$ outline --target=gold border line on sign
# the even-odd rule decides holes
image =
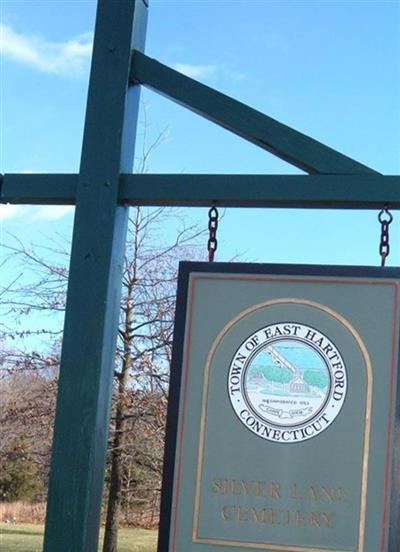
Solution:
[[[196,473],[196,490],[194,510],[192,541],[198,543],[231,546],[267,550],[290,552],[349,552],[349,549],[345,550],[333,549],[274,544],[266,544],[209,538],[198,537],[200,506],[200,493],[202,478],[204,455],[205,431],[207,415],[207,402],[210,368],[215,353],[223,338],[237,322],[249,314],[262,308],[280,304],[298,304],[312,307],[327,313],[340,322],[350,332],[357,344],[363,356],[366,368],[367,380],[367,389],[365,405],[365,424],[361,481],[360,518],[358,534],[358,545],[354,552],[363,552],[364,548],[367,491],[368,483],[368,469],[371,421],[373,375],[371,362],[368,351],[356,329],[341,315],[332,309],[314,301],[292,298],[279,298],[254,305],[242,311],[225,325],[213,343],[206,360],[201,408],[199,443],[198,457]]]

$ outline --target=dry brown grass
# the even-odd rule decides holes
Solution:
[[[44,523],[46,508],[46,503],[30,503],[19,501],[20,502],[6,503],[0,503],[0,522],[11,523]]]
[[[20,501],[11,503],[0,502],[0,522],[7,523],[14,523],[43,524],[45,520],[46,508],[46,503],[30,503]],[[133,527],[147,529],[156,529],[158,526],[158,511],[154,509],[150,509],[137,512],[122,512],[120,523],[120,527]],[[103,511],[101,522],[105,524],[105,515]]]

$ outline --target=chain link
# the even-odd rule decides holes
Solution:
[[[385,207],[379,212],[378,216],[378,220],[381,225],[381,232],[379,248],[379,253],[381,257],[381,266],[384,267],[385,265],[386,259],[389,255],[390,251],[389,238],[389,226],[393,219],[393,217],[389,210],[386,204]]]
[[[213,262],[215,253],[217,249],[218,244],[216,236],[217,232],[218,224],[218,220],[219,214],[217,209],[214,204],[209,210],[208,215],[209,219],[208,223],[209,237],[207,244],[207,248],[208,252],[209,262]]]

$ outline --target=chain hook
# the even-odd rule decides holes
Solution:
[[[208,222],[209,238],[207,244],[209,262],[213,262],[215,253],[217,249],[218,244],[216,236],[217,232],[219,215],[218,210],[214,203],[210,209],[209,208],[208,215]]]
[[[378,220],[381,225],[381,232],[379,248],[379,253],[381,257],[381,266],[384,267],[385,265],[386,259],[389,255],[390,251],[389,236],[389,226],[393,220],[393,216],[389,210],[387,203],[378,215]]]

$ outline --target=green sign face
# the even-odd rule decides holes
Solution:
[[[270,267],[263,265],[217,265],[184,263],[181,269],[180,297],[178,303],[167,451],[159,551],[198,552],[261,550],[292,552],[398,552],[398,471],[394,453],[397,383],[399,275],[372,269],[344,269],[323,267]]]

